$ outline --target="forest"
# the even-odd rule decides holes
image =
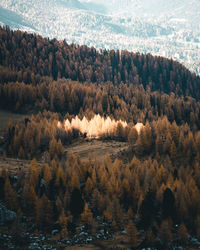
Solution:
[[[60,244],[56,249],[64,249],[65,246],[89,243],[88,238],[108,249],[141,249],[145,248],[160,249],[172,249],[179,246],[185,249],[194,249],[200,247],[200,78],[177,62],[166,58],[124,51],[111,51],[95,49],[50,39],[20,31],[12,31],[8,26],[0,28],[0,109],[28,115],[26,119],[16,122],[10,121],[4,131],[0,145],[3,149],[1,156],[2,161],[16,159],[17,170],[13,173],[10,169],[0,168],[0,202],[16,214],[16,220],[5,225],[0,225],[0,244],[7,250],[7,246],[1,235],[6,232],[10,235],[15,249],[26,249],[31,242],[26,233],[37,235],[42,234],[49,235],[56,230],[56,242]],[[122,156],[112,158],[108,153],[102,162],[89,155],[86,161],[68,149],[69,145],[87,140],[116,141],[127,143],[128,147]],[[113,125],[112,130],[105,130],[92,139],[78,127],[69,127],[70,122],[85,120],[88,125],[96,116],[105,123],[108,119]],[[113,246],[102,245],[106,239],[111,239]],[[114,239],[117,234],[121,242],[117,245]],[[28,164],[28,168],[23,168],[24,163]],[[137,123],[142,124],[138,131]],[[18,160],[24,162],[19,166]]]

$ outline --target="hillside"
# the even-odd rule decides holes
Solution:
[[[109,1],[89,0],[40,0],[35,1],[29,0],[1,0],[0,5],[1,9],[0,24],[4,25],[8,25],[13,29],[19,29],[39,34],[45,37],[56,38],[60,40],[66,39],[68,43],[76,43],[80,45],[94,46],[95,48],[104,49],[126,50],[143,53],[150,53],[154,55],[163,56],[177,60],[191,70],[199,74],[199,61],[200,53],[199,40],[200,36],[199,29],[200,4],[199,0],[185,1],[176,0],[172,1],[156,0],[142,0],[138,1],[120,0]]]
[[[163,92],[169,94],[172,92],[179,96],[190,96],[200,100],[200,78],[175,61],[167,59],[163,57],[154,57],[149,54],[146,55],[124,51],[105,51],[98,52],[96,49],[85,46],[78,46],[74,44],[69,45],[65,41],[49,40],[36,35],[24,33],[20,31],[13,31],[8,28],[0,28],[0,65],[8,68],[12,70],[12,74],[3,70],[1,73],[1,78],[3,82],[22,80],[26,83],[30,83],[34,84],[38,82],[41,76],[47,76],[51,77],[55,80],[62,77],[83,82],[95,82],[99,83],[111,81],[114,85],[118,85],[122,82],[127,83],[132,83],[136,85],[142,84],[146,90],[149,87],[153,91]]]
[[[127,248],[138,249],[198,249],[200,245],[200,78],[181,64],[170,59],[125,51],[105,50],[98,51],[92,47],[69,44],[65,41],[51,40],[37,35],[19,31],[13,31],[8,27],[0,28],[0,134],[0,246],[4,249],[79,249],[80,244],[85,249],[123,249]],[[77,3],[75,1],[59,1],[63,4]]]

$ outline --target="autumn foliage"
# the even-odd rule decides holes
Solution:
[[[27,118],[16,123],[9,121],[4,136],[4,153],[9,157],[29,160],[30,167],[25,170],[18,166],[17,178],[10,172],[3,169],[0,173],[0,200],[10,209],[17,212],[20,218],[26,217],[36,232],[41,231],[48,232],[55,228],[59,231],[61,237],[69,237],[75,234],[81,225],[93,235],[104,225],[104,229],[113,233],[125,230],[126,235],[125,240],[126,246],[134,249],[155,246],[159,249],[171,249],[174,240],[187,247],[189,234],[200,237],[200,97],[200,79],[180,64],[165,58],[124,51],[105,51],[73,44],[69,45],[64,41],[51,40],[19,31],[12,31],[8,27],[0,28],[0,107],[15,112],[28,114]],[[102,163],[90,157],[85,161],[71,152],[66,154],[69,144],[86,139],[88,131],[85,127],[81,129],[77,126],[70,126],[74,122],[84,121],[88,124],[95,117],[102,121],[117,121],[112,132],[106,130],[97,137],[101,140],[117,140],[128,144],[128,149],[121,158],[111,159],[108,154]],[[140,130],[134,126],[139,122]]]

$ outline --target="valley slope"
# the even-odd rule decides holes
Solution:
[[[200,78],[178,62],[162,57],[117,50],[97,50],[93,47],[81,46],[43,37],[18,30],[14,31],[8,27],[0,27],[0,114],[1,125],[12,114],[14,121],[9,121],[0,137],[0,246],[4,249],[79,249],[79,245],[86,245],[84,249],[90,248],[119,249],[131,248],[138,249],[150,248],[163,249],[198,249],[200,245]],[[76,4],[85,9],[78,1],[71,1],[67,4]],[[15,215],[10,218],[4,214]],[[60,4],[67,3],[61,0]]]
[[[5,25],[9,25],[14,29],[19,28],[28,31],[35,32],[50,38],[64,39],[69,43],[73,42],[82,45],[94,46],[95,48],[118,49],[126,49],[130,51],[145,53],[151,53],[155,55],[159,55],[174,59],[182,63],[194,72],[199,73],[200,41],[200,35],[199,30],[200,24],[199,20],[200,12],[200,3],[198,0],[186,1],[181,1],[177,0],[168,2],[155,0],[129,1],[98,1],[59,0],[53,1],[40,0],[34,1],[30,0],[26,1],[22,0],[19,1],[3,0],[0,3],[2,14],[0,18],[0,22]],[[8,14],[5,18],[5,10]]]

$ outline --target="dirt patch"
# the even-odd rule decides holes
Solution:
[[[86,161],[89,157],[92,159],[96,159],[97,161],[102,162],[105,158],[107,154],[110,156],[111,160],[118,158],[123,160],[127,160],[127,158],[126,153],[129,147],[129,144],[125,142],[112,141],[92,140],[77,140],[77,141],[70,145],[65,148],[65,151],[66,157],[69,152],[73,152],[75,155],[80,157],[82,161]],[[4,168],[8,170],[9,172],[14,174],[19,170],[25,170],[26,173],[30,167],[30,160],[25,160],[10,158],[5,158],[2,156],[0,156],[0,171]],[[40,166],[44,162],[40,160],[38,160],[38,166]]]
[[[31,160],[23,160],[12,158],[5,158],[1,156],[0,157],[0,173],[2,169],[6,169],[12,175],[16,174],[18,171],[22,171],[26,173],[29,171],[30,167]],[[38,162],[38,167],[41,167],[42,163],[40,162]]]
[[[65,149],[67,153],[71,151],[76,155],[80,156],[80,157],[83,161],[87,160],[88,156],[89,156],[102,162],[108,153],[113,161],[115,158],[122,158],[123,154],[127,151],[129,146],[127,142],[122,142],[110,140],[110,141],[104,140],[106,141],[101,140],[97,140],[93,139],[94,140],[88,140],[78,141],[72,144]]]

